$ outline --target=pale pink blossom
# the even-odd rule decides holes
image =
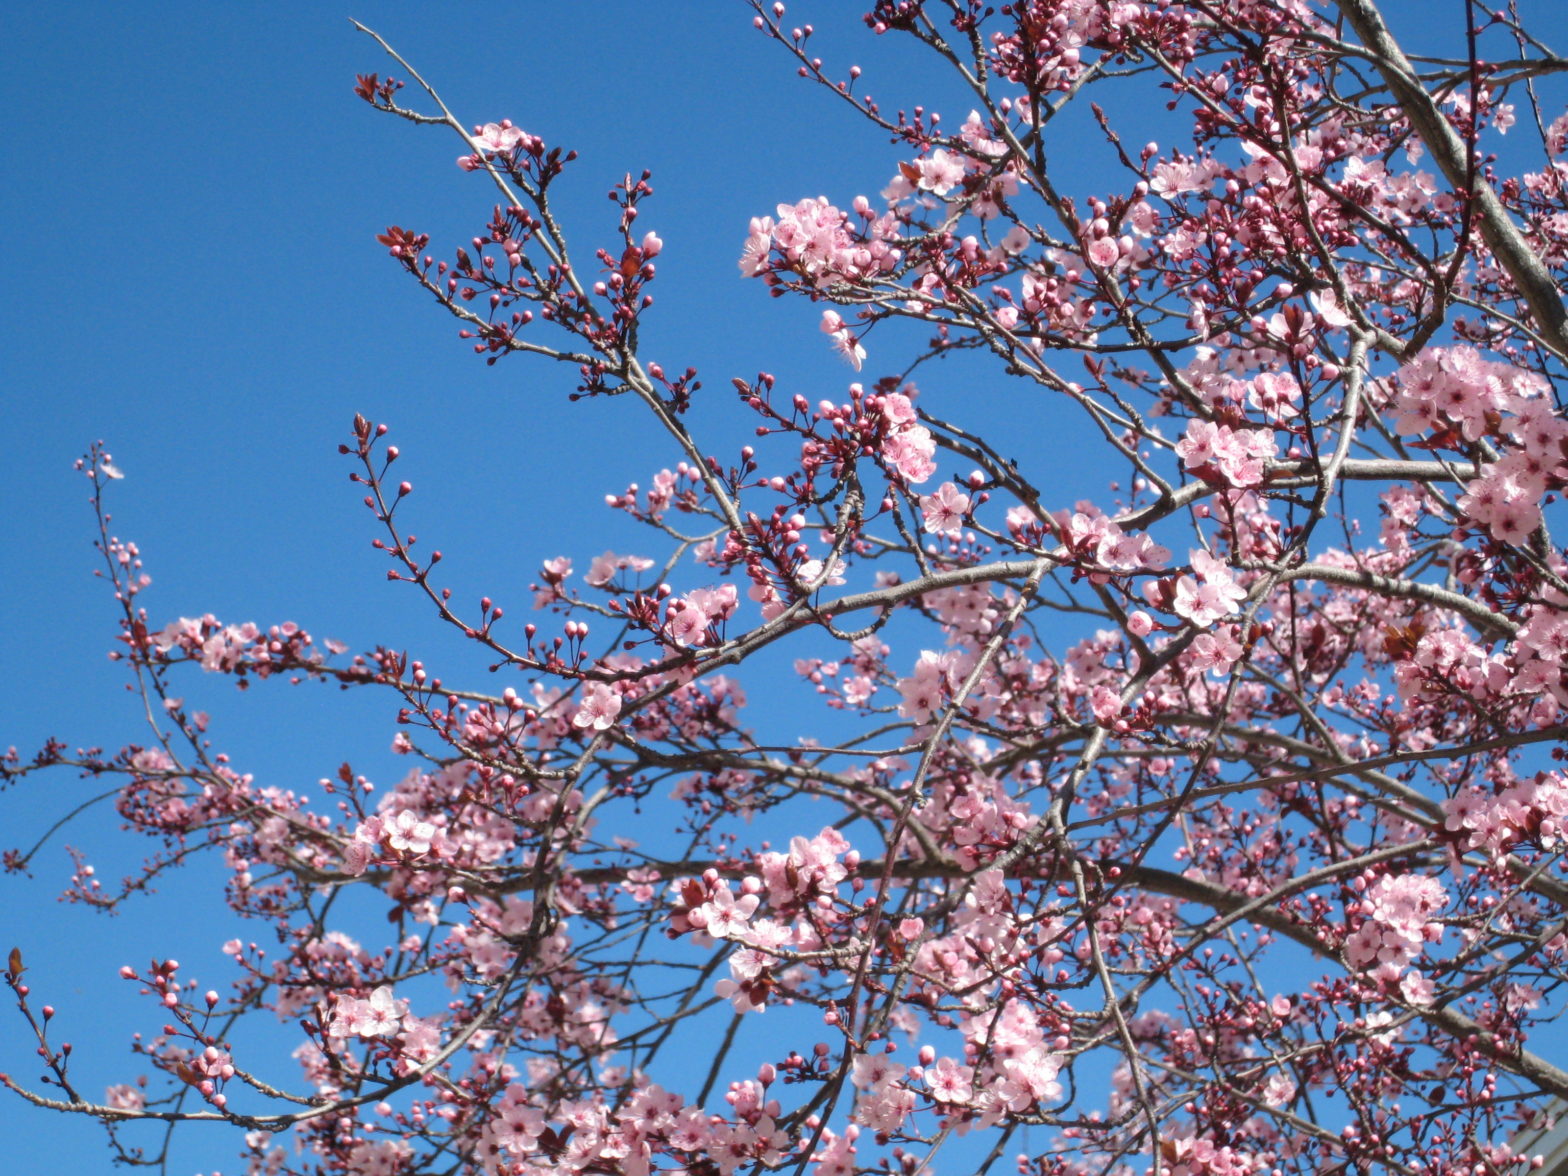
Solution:
[[[387,843],[391,849],[408,854],[421,854],[428,853],[438,833],[437,827],[410,810],[404,809],[391,818],[384,826]]]
[[[1211,472],[1216,479],[1238,488],[1255,487],[1263,482],[1264,462],[1275,455],[1276,449],[1272,433],[1253,429],[1234,429],[1227,425],[1195,418],[1188,425],[1182,440],[1177,443],[1176,450],[1188,470]]]
[[[920,499],[925,529],[928,533],[955,536],[961,532],[964,515],[969,511],[971,503],[970,496],[959,491],[953,483],[947,482],[941,485],[934,494],[925,496]]]
[[[621,695],[609,685],[599,682],[590,682],[584,687],[579,707],[572,720],[575,727],[600,731],[607,730],[615,721],[620,712],[622,704]]]
[[[1177,580],[1173,605],[1174,611],[1202,629],[1221,618],[1235,613],[1247,594],[1245,589],[1236,583],[1227,564],[1201,549],[1191,552],[1191,565],[1196,576],[1183,575]]]
[[[686,917],[691,924],[715,938],[738,938],[743,936],[748,927],[748,921],[759,905],[760,899],[756,894],[744,894],[737,898],[727,885],[719,885],[707,902],[691,910]]]
[[[961,157],[939,148],[928,157],[921,160],[915,165],[919,173],[917,186],[920,190],[929,191],[939,196],[945,195],[963,182],[965,172],[964,161]]]
[[[592,560],[589,571],[583,576],[586,583],[595,587],[608,587],[619,571],[629,570],[635,573],[643,571],[653,566],[653,560],[633,555],[618,555],[609,550]]]
[[[1087,257],[1091,263],[1100,268],[1109,268],[1115,265],[1121,254],[1115,239],[1108,237],[1101,237],[1091,241],[1087,248]]]
[[[811,588],[845,583],[845,565],[841,559],[833,556],[830,566],[820,559],[814,558],[802,561],[796,570],[795,576],[796,582],[801,588]]]
[[[132,1085],[121,1084],[108,1087],[105,1096],[105,1105],[118,1110],[138,1112],[145,1108],[145,1096],[142,1090]]]
[[[328,1027],[328,1034],[334,1038],[393,1036],[398,1032],[403,1016],[407,1013],[408,1001],[394,999],[390,986],[382,985],[373,990],[368,1000],[342,996],[337,998],[333,1018]]]
[[[499,124],[487,122],[473,137],[474,144],[483,152],[507,152],[526,141],[530,137],[520,129],[507,122]]]
[[[856,371],[860,371],[867,356],[866,350],[856,337],[846,328],[833,333],[831,337],[833,349],[842,358]]]
[[[971,1100],[973,1092],[972,1086],[974,1074],[973,1068],[959,1063],[944,1055],[932,1066],[925,1067],[924,1076],[932,1096],[936,1101],[952,1104],[965,1104]]]
[[[910,483],[919,484],[929,479],[936,467],[932,459],[936,446],[928,430],[921,425],[910,425],[888,435],[882,444],[881,451],[885,459]]]

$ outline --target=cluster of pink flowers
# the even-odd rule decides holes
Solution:
[[[1508,691],[1510,676],[1505,658],[1500,654],[1490,653],[1466,631],[1456,625],[1447,625],[1422,634],[1412,655],[1399,658],[1392,667],[1400,696],[1408,700],[1441,698],[1456,691],[1479,700],[1500,697]]]
[[[880,446],[882,458],[910,484],[925,483],[935,471],[935,443],[928,429],[920,424],[912,402],[907,394],[896,392],[881,397],[878,407],[885,427]]]
[[[1266,1167],[1256,1159],[1227,1144],[1221,1146],[1206,1136],[1189,1136],[1162,1140],[1161,1166],[1157,1176],[1254,1176]]]
[[[1374,971],[1390,979],[1398,978],[1408,964],[1423,952],[1426,944],[1441,940],[1443,927],[1432,918],[1447,906],[1450,896],[1437,879],[1419,874],[1383,874],[1372,881],[1353,908],[1361,921],[1346,938],[1344,948],[1347,961],[1354,967]]]
[[[584,576],[584,582],[593,587],[608,587],[621,571],[630,571],[635,574],[644,571],[653,566],[653,560],[645,557],[633,555],[619,555],[612,551],[606,551],[591,561],[588,572]]]
[[[1446,829],[1460,838],[1461,849],[1481,850],[1497,858],[1517,849],[1523,842],[1532,841],[1547,852],[1559,852],[1568,847],[1568,781],[1561,772],[1541,772],[1527,779],[1516,780],[1495,793],[1469,786],[1443,804]]]
[[[544,1113],[530,1102],[530,1091],[524,1084],[509,1083],[495,1105],[495,1112],[486,1122],[480,1136],[476,1151],[487,1176],[497,1176],[511,1169],[513,1163],[527,1158],[534,1150],[547,1125]]]
[[[159,652],[167,654],[177,649],[195,656],[206,670],[216,672],[232,670],[248,655],[253,644],[260,638],[261,632],[255,624],[248,622],[238,625],[220,625],[214,617],[209,615],[200,619],[184,618],[171,622],[151,639],[153,645]]]
[[[1394,424],[1400,434],[1454,438],[1449,445],[1506,437],[1514,443],[1498,460],[1486,463],[1458,503],[1465,516],[1502,542],[1521,543],[1541,522],[1540,502],[1548,490],[1568,483],[1564,447],[1568,442],[1568,424],[1555,413],[1548,398],[1549,385],[1541,376],[1523,367],[1486,360],[1471,346],[1429,348],[1399,371],[1392,403],[1398,414]]]
[[[1194,575],[1182,575],[1176,580],[1171,608],[1200,629],[1236,612],[1247,594],[1245,589],[1236,581],[1228,565],[1222,560],[1199,548],[1190,552],[1190,563]],[[1152,583],[1146,597],[1153,603],[1157,603]]]
[[[879,1051],[857,1054],[852,1065],[852,1081],[859,1092],[854,1117],[855,1121],[885,1136],[900,1131],[916,1104],[916,1096],[905,1081],[907,1067],[891,1060],[885,1052]]]
[[[734,615],[738,605],[738,594],[735,584],[727,583],[714,588],[696,588],[666,605],[666,631],[674,644],[681,646],[705,645],[710,627],[715,628]]]
[[[1103,583],[1107,578],[1101,571],[1119,574],[1161,570],[1168,565],[1172,553],[1143,532],[1127,532],[1112,518],[1089,502],[1080,502],[1070,511],[1064,509],[1051,515],[1057,534],[1077,565],[1091,570],[1091,578]],[[1022,539],[1027,539],[1028,528],[1037,520],[1026,508],[1014,507],[1008,514],[1009,532]]]
[[[973,1104],[981,1124],[999,1123],[1011,1114],[1036,1114],[1062,1096],[1063,1088],[1058,1078],[1066,1059],[1058,1050],[1059,1041],[1049,1039],[1039,1017],[1023,1002],[1007,999],[997,1009],[966,1015],[960,1027],[966,1042],[966,1056],[985,1059],[974,1082],[976,1097]]]
[[[229,626],[209,614],[199,618],[180,618],[147,637],[147,646],[165,659],[178,653],[198,661],[204,669],[214,672],[247,671],[262,677],[287,669],[317,670],[325,664],[325,653],[316,649],[309,632],[290,622],[270,627],[265,632],[251,622]],[[341,653],[346,647],[334,641],[326,641],[326,653]]]
[[[393,1037],[401,1030],[403,1018],[408,1013],[408,1001],[394,998],[390,986],[382,985],[373,990],[366,1000],[340,994],[335,1000],[331,1018],[327,1025],[327,1035],[335,1039]]]
[[[1044,92],[1067,90],[1087,67],[1084,60],[1089,40],[1103,29],[1111,15],[1093,0],[1068,0],[1038,11],[1020,33],[996,36],[990,48],[991,61],[997,72],[1010,80]],[[1120,4],[1115,8],[1138,10],[1140,5]],[[1086,54],[1092,59],[1092,50]]]
[[[453,857],[456,846],[447,836],[443,814],[437,821],[411,809],[403,808],[369,816],[356,827],[352,838],[343,845],[342,861],[344,871],[355,876],[362,875],[371,864],[388,860],[403,863],[425,857],[431,864]]]
[[[622,694],[614,685],[591,680],[583,685],[577,710],[572,719],[572,725],[577,728],[601,732],[613,725],[622,708]]]
[[[676,933],[693,932],[716,939],[745,939],[749,928],[749,921],[759,907],[761,884],[754,878],[746,879],[740,897],[713,871],[709,871],[700,882],[689,882],[678,888],[682,899],[671,914],[671,928]]]
[[[764,885],[771,908],[778,914],[796,909],[805,902],[834,895],[839,885],[858,864],[858,855],[849,842],[835,829],[827,827],[813,837],[796,836],[791,839],[788,853],[769,851],[757,854],[755,868]]]
[[[915,814],[922,826],[951,844],[955,858],[971,867],[977,866],[986,858],[1010,846],[1036,822],[1030,805],[1014,797],[1000,778],[976,773],[961,790],[946,782],[934,786],[929,799]]]
[[[1274,457],[1277,447],[1271,433],[1261,429],[1233,428],[1228,424],[1200,419],[1190,421],[1183,437],[1175,447],[1186,468],[1201,477],[1235,488],[1247,488],[1260,485],[1264,481],[1265,463]]]
[[[1508,659],[1512,672],[1512,689],[1522,694],[1538,696],[1544,706],[1556,710],[1568,708],[1568,687],[1563,678],[1565,663],[1568,659],[1568,615],[1558,592],[1554,589],[1547,592],[1548,603],[1529,607],[1508,652]]]
[[[861,237],[850,230],[850,216],[831,204],[825,196],[777,206],[777,218],[753,218],[740,262],[742,275],[752,277],[775,271],[793,274],[820,289],[839,283],[860,283],[894,271],[901,257],[894,220],[870,219],[868,233]]]
[[[951,650],[940,653],[927,650],[922,651],[911,675],[898,681],[897,688],[902,698],[898,710],[901,717],[920,723],[927,721],[942,705],[960,680],[960,660],[958,651]]]

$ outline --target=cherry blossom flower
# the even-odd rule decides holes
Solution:
[[[1116,241],[1109,237],[1100,237],[1089,242],[1087,249],[1086,256],[1091,263],[1100,268],[1109,268],[1115,265],[1120,256],[1120,250]]]
[[[867,356],[866,350],[856,337],[846,328],[832,333],[833,348],[856,372],[860,371]]]
[[[928,157],[917,162],[916,167],[920,176],[915,185],[920,189],[942,197],[963,182],[965,172],[964,159],[939,147]]]
[[[802,561],[796,570],[795,577],[796,583],[803,588],[845,584],[845,566],[842,560],[832,556],[831,567],[821,559],[813,558]]]
[[[760,903],[758,895],[747,893],[737,898],[727,885],[715,889],[708,901],[689,912],[687,918],[689,922],[715,938],[741,938],[748,929],[748,921]]]
[[[925,1067],[924,1076],[933,1098],[940,1102],[952,1104],[966,1104],[972,1099],[974,1071],[972,1067],[955,1062],[952,1058],[945,1056],[937,1060],[936,1065]]]
[[[586,583],[595,587],[607,587],[619,571],[626,570],[641,572],[653,566],[653,561],[645,557],[626,555],[618,555],[611,551],[606,551],[591,562],[590,568],[583,578]]]
[[[425,854],[431,850],[432,842],[438,835],[438,828],[411,810],[404,809],[393,816],[384,826],[386,841],[390,848],[398,852],[415,855]]]
[[[934,494],[923,496],[920,500],[924,521],[924,529],[929,533],[956,536],[961,532],[965,514],[969,511],[971,503],[969,495],[962,493],[951,482],[941,484]]]
[[[145,1096],[143,1091],[135,1086],[121,1084],[108,1087],[105,1096],[105,1104],[113,1109],[135,1112],[141,1111],[145,1106]]]
[[[526,133],[509,123],[485,123],[473,137],[475,145],[481,150],[489,152],[508,152],[528,139]]]
[[[1191,621],[1196,627],[1204,628],[1223,617],[1233,614],[1247,595],[1246,590],[1236,583],[1225,563],[1201,549],[1190,552],[1191,565],[1196,577],[1184,575],[1177,579],[1173,607],[1175,612]]]
[[[579,707],[572,720],[573,726],[603,732],[612,726],[620,712],[622,704],[621,694],[605,683],[591,682],[584,686]]]
[[[1448,893],[1437,879],[1419,874],[1385,874],[1375,880],[1358,906],[1364,922],[1345,940],[1346,959],[1355,966],[1365,968],[1383,968],[1396,975],[1423,950],[1424,944],[1441,938],[1442,926],[1430,917],[1447,906]]]
[[[836,311],[829,309],[823,312],[820,329],[831,338],[834,349],[858,372],[866,356],[866,351],[849,329]]]
[[[382,985],[373,990],[368,1000],[342,996],[337,998],[333,1019],[328,1029],[330,1035],[337,1038],[356,1036],[363,1038],[396,1036],[408,1007],[408,1001],[394,999],[390,986]]]
[[[1272,435],[1262,430],[1246,429],[1233,429],[1227,425],[1195,418],[1189,423],[1183,438],[1176,444],[1176,451],[1188,469],[1196,471],[1212,470],[1219,479],[1234,487],[1245,488],[1260,485],[1263,480],[1265,460],[1273,456],[1276,449]]]

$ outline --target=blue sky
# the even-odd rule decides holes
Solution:
[[[92,439],[103,438],[127,477],[113,489],[116,532],[139,543],[155,585],[144,599],[156,622],[211,611],[227,621],[295,621],[361,649],[383,642],[466,663],[419,596],[386,583],[372,527],[336,450],[355,411],[390,424],[415,488],[410,525],[448,555],[443,566],[460,599],[488,592],[521,613],[540,559],[635,546],[601,499],[675,461],[620,400],[568,404],[572,372],[517,360],[486,368],[455,337],[456,325],[406,281],[373,237],[393,222],[431,233],[442,256],[481,227],[492,200],[484,182],[455,168],[456,140],[379,115],[352,95],[354,73],[389,70],[377,47],[350,27],[350,15],[377,29],[427,75],[468,123],[506,118],[580,155],[556,197],[581,258],[613,238],[613,211],[603,194],[624,172],[652,168],[656,194],[639,221],[665,239],[643,353],[671,370],[696,365],[706,381],[698,411],[711,452],[734,453],[751,426],[729,403],[729,378],[769,370],[810,398],[841,394],[853,375],[827,352],[813,307],[772,300],[734,267],[748,217],[820,192],[843,204],[886,183],[898,155],[823,92],[798,80],[786,55],[755,32],[742,3],[661,0],[660,4],[192,4],[9,6],[1,196],[10,278],[0,323],[0,405],[9,446],[0,474],[7,570],[0,580],[0,742],[28,753],[47,736],[112,747],[141,738],[122,674],[105,659],[115,634],[114,606],[97,580],[85,486],[70,465]],[[197,974],[223,980],[218,944],[229,936],[215,872],[197,872],[111,921],[53,903],[69,872],[60,844],[81,844],[112,878],[138,861],[104,817],[87,817],[36,859],[34,881],[1,880],[0,949],[22,945],[35,993],[58,1006],[88,1093],[139,1071],[124,1043],[157,1020],[114,975],[120,964],[175,953]],[[306,787],[345,760],[383,780],[401,773],[386,750],[393,728],[383,703],[318,691],[256,690],[242,700],[218,678],[190,677],[186,696],[214,714],[219,741],[241,767],[283,787]],[[825,1],[797,7],[819,25],[818,51],[832,63],[866,65],[863,83],[888,109],[923,99],[960,122],[969,107],[955,92],[915,88],[906,49],[873,40],[854,18],[862,6]],[[15,1172],[108,1170],[98,1129],[5,1100],[6,1156]],[[25,845],[93,788],[60,772],[0,795],[5,846]],[[186,1132],[170,1170],[235,1171],[233,1136]],[[922,380],[944,407],[987,399],[956,364]],[[0,1070],[33,1075],[18,1017],[0,1009]],[[1057,465],[1064,503],[1104,489],[1067,459]]]

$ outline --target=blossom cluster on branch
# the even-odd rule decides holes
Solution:
[[[232,987],[198,996],[172,960],[126,970],[163,1028],[136,1044],[145,1072],[100,1096],[81,1089],[14,952],[6,977],[47,1067],[44,1086],[0,1076],[21,1098],[103,1119],[120,1150],[138,1120],[220,1120],[241,1127],[252,1174],[889,1173],[1014,1169],[1028,1176],[1237,1176],[1275,1172],[1518,1173],[1533,1165],[1510,1141],[1568,1095],[1559,1027],[1568,979],[1567,554],[1552,536],[1567,478],[1568,115],[1542,97],[1568,65],[1510,8],[1468,0],[1441,55],[1404,51],[1372,0],[877,0],[864,21],[879,36],[911,38],[966,96],[966,109],[889,112],[867,95],[861,69],[831,69],[777,3],[752,15],[816,93],[896,144],[903,160],[875,194],[789,199],[736,230],[742,277],[821,308],[821,333],[858,374],[841,395],[792,390],[769,372],[730,381],[756,443],[722,456],[699,440],[697,367],[667,368],[643,354],[663,240],[639,224],[654,193],[649,173],[624,176],[604,243],[575,253],[551,198],[573,155],[506,120],[466,126],[395,52],[423,105],[403,106],[403,83],[367,74],[356,92],[379,111],[456,134],[466,183],[488,185],[476,236],[448,249],[397,225],[378,240],[489,364],[523,353],[567,364],[580,396],[619,396],[670,452],[669,465],[605,503],[645,529],[645,551],[543,553],[526,623],[486,596],[473,612],[441,584],[440,553],[416,545],[389,425],[358,417],[343,447],[395,581],[420,594],[499,674],[500,692],[458,683],[394,643],[354,656],[296,626],[148,618],[140,551],[109,532],[102,496],[117,472],[100,448],[86,456],[126,662],[149,707],[151,740],[107,755],[51,744],[0,765],[6,781],[61,767],[112,780],[118,813],[156,846],[144,873],[112,893],[78,860],[69,895],[108,909],[205,849],[226,869],[229,905],[258,929],[228,942]],[[314,794],[257,784],[172,684],[195,668],[248,682],[279,677],[384,693],[408,774],[380,787],[344,766]],[[967,425],[941,356],[961,357],[1083,450],[1064,463],[1027,427],[998,436]],[[290,1069],[234,1046],[230,1025],[265,1010],[295,1033]],[[758,663],[783,649],[817,707],[799,705]],[[336,897],[357,894],[387,916],[381,925],[338,922]],[[1068,152],[1055,131],[1078,116],[1093,131]]]

